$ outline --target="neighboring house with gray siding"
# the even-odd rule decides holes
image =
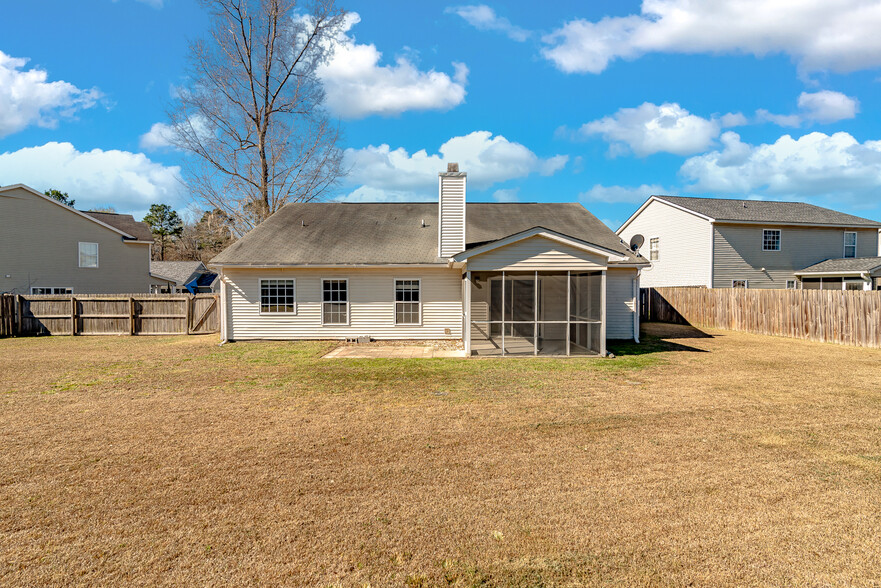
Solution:
[[[639,269],[649,264],[631,253],[611,230],[578,203],[466,203],[466,174],[453,164],[439,176],[439,200],[433,203],[293,203],[285,206],[208,263],[221,275],[222,334],[225,340],[256,339],[460,339],[469,355],[605,355],[607,339],[638,339]]]
[[[148,225],[136,221],[129,215],[75,210],[25,185],[18,184],[0,188],[0,292],[24,294],[41,294],[146,293],[150,288],[149,268],[152,237]]]
[[[877,257],[879,253],[879,222],[804,203],[663,196],[651,196],[616,232],[628,244],[638,234],[645,240],[639,251],[652,265],[641,273],[641,284],[646,287],[685,286],[764,288],[801,288],[872,289],[876,287],[875,277],[865,272],[855,274],[846,270],[821,276],[807,274],[807,268],[823,262]],[[825,268],[831,271],[848,264],[830,263]]]

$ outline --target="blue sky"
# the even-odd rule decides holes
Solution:
[[[782,0],[599,2],[518,2],[455,4],[386,0],[341,3],[351,13],[331,63],[322,72],[331,112],[340,119],[350,172],[335,197],[352,200],[435,200],[437,172],[446,161],[457,161],[469,175],[469,200],[578,201],[614,227],[652,193],[808,201],[876,219],[881,218],[881,118],[878,105],[881,71],[881,3],[859,0],[786,2]],[[208,20],[195,0],[45,0],[4,6],[5,33],[0,39],[0,184],[26,183],[40,190],[55,187],[71,193],[79,207],[109,206],[140,217],[152,202],[167,202],[184,211],[191,201],[177,178],[182,155],[163,142],[161,128],[173,87],[184,80],[187,43],[203,35]]]

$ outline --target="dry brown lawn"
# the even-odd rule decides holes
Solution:
[[[721,331],[702,339],[686,328],[648,326],[656,336],[640,347],[623,346],[615,360],[320,360],[332,344],[263,342],[217,345],[214,337],[146,338],[62,337],[0,340],[0,585],[183,585],[408,586],[753,585],[806,586],[881,584],[881,352]]]

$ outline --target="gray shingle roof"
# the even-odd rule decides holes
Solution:
[[[850,227],[881,227],[879,222],[800,202],[786,202],[728,199],[700,198],[673,196],[656,196],[654,197],[720,221],[745,222],[763,222],[777,224],[812,224],[835,225]]]
[[[170,279],[174,281],[181,286],[187,283],[192,279],[208,271],[200,261],[151,261],[150,266],[150,273],[157,276]]]
[[[434,203],[300,203],[288,204],[213,259],[211,264],[274,265],[402,264],[446,263],[445,259],[437,258],[438,204]],[[466,248],[492,241],[539,226],[627,255],[631,261],[637,261],[615,233],[578,203],[466,203]]]
[[[132,215],[105,212],[85,211],[79,211],[134,237],[138,240],[152,242],[153,238],[150,228],[146,223],[136,221]]]
[[[881,257],[863,257],[859,258],[845,258],[829,259],[805,268],[796,273],[826,273],[849,272],[868,272],[881,266]]]

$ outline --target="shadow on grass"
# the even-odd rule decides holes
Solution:
[[[661,323],[644,323],[641,330],[641,342],[637,344],[631,341],[609,341],[607,349],[619,357],[653,354],[663,352],[685,352],[708,353],[706,350],[672,341],[670,339],[711,339],[715,337],[694,327],[682,325]]]

